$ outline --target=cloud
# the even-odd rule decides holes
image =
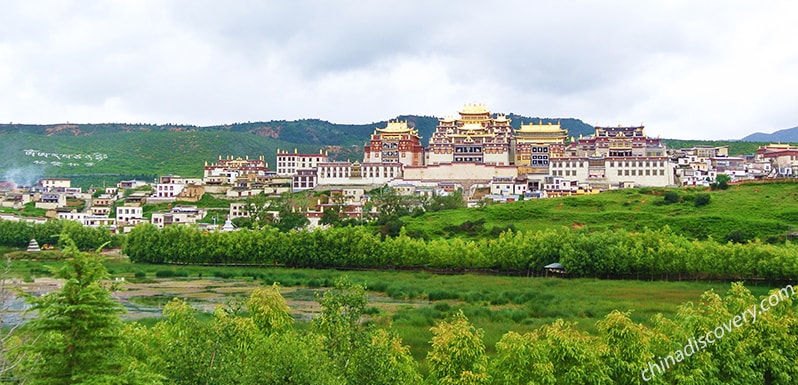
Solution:
[[[646,124],[651,135],[691,138],[736,138],[754,131],[769,131],[798,125],[795,111],[798,53],[791,40],[798,30],[790,18],[798,9],[792,2],[747,3],[670,1],[566,2],[506,1],[495,4],[469,0],[456,3],[411,1],[367,3],[352,1],[139,1],[93,1],[11,2],[0,9],[0,120],[38,123],[123,121],[157,123],[216,124],[254,120],[318,118],[345,123],[366,123],[405,114],[452,115],[466,102],[484,102],[495,112],[582,119],[591,124]]]

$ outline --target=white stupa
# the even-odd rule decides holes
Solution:
[[[27,252],[40,252],[41,250],[36,240],[35,239],[31,239],[27,248]]]
[[[234,231],[235,229],[235,227],[232,222],[228,217],[223,225],[221,229],[222,232],[227,232]]]

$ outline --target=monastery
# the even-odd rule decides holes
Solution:
[[[378,187],[386,184],[408,186],[429,186],[433,184],[458,184],[466,190],[474,186],[504,186],[493,190],[527,195],[537,192],[537,196],[545,196],[546,189],[558,196],[564,192],[553,190],[589,191],[634,186],[668,186],[674,184],[674,164],[670,161],[661,139],[646,136],[643,126],[596,127],[593,135],[569,139],[567,130],[559,124],[522,122],[516,130],[511,125],[511,119],[502,114],[494,114],[483,104],[467,104],[458,113],[457,117],[450,116],[440,119],[425,148],[418,131],[403,121],[389,121],[385,127],[377,127],[364,145],[362,162],[331,161],[326,153],[310,154],[277,150],[276,175],[291,179],[291,192],[313,189],[319,186],[342,188],[347,186]],[[216,183],[241,177],[241,172],[231,171],[233,162],[244,162],[243,168],[264,176],[263,164],[239,159],[220,160],[218,164],[206,165],[206,179]]]

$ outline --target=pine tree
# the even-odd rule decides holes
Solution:
[[[118,348],[123,324],[119,316],[124,310],[111,296],[107,282],[109,276],[101,261],[99,256],[79,252],[73,241],[67,238],[62,240],[66,246],[63,252],[68,261],[55,277],[65,280],[62,290],[37,297],[28,295],[27,299],[38,314],[30,325],[38,340],[30,347],[37,358],[32,369],[32,384],[45,384],[113,383],[120,369]]]

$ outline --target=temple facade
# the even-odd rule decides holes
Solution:
[[[595,133],[590,136],[576,140],[572,140],[567,156],[585,157],[590,156],[613,157],[659,157],[666,156],[666,149],[660,138],[653,138],[645,136],[644,126],[622,126],[616,127],[595,127]]]
[[[518,168],[518,176],[536,174],[548,174],[551,158],[561,157],[564,152],[567,135],[567,131],[561,127],[559,123],[555,125],[550,123],[546,124],[539,123],[537,124],[521,124],[519,129],[515,131],[513,136],[514,142],[514,163]]]
[[[589,184],[598,188],[610,188],[614,186],[668,186],[674,184],[674,164],[670,159],[661,139],[646,137],[643,126],[619,126],[617,127],[595,127],[595,133],[587,137],[575,139],[566,147],[563,155],[552,160],[550,164],[550,175]]]
[[[432,165],[462,163],[487,164],[501,166],[510,165],[513,161],[511,154],[512,129],[510,125],[510,119],[502,115],[493,116],[483,104],[468,104],[459,112],[460,118],[448,117],[440,120],[438,125],[430,140],[425,156],[425,165]]]
[[[424,159],[424,150],[420,140],[417,130],[408,127],[407,121],[402,122],[397,121],[393,122],[389,122],[385,128],[376,128],[369,141],[364,147],[364,158],[363,163],[399,163],[405,166],[422,166]]]

